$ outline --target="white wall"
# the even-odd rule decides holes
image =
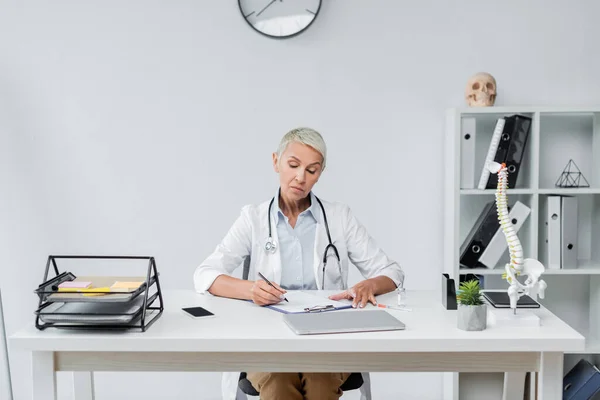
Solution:
[[[329,167],[315,191],[319,196],[348,203],[387,252],[405,267],[409,289],[437,289],[442,260],[442,148],[444,108],[463,105],[463,88],[470,75],[481,70],[492,72],[499,84],[498,105],[537,104],[600,104],[598,75],[600,58],[597,48],[599,3],[594,1],[468,1],[326,0],[317,21],[305,34],[288,41],[269,40],[253,31],[240,16],[236,1],[62,0],[0,0],[0,277],[8,335],[32,322],[36,301],[33,290],[41,278],[47,254],[151,254],[157,257],[164,288],[192,288],[192,271],[222,237],[243,204],[267,200],[278,183],[269,161],[281,135],[294,126],[307,125],[322,131],[330,148]],[[144,389],[143,398],[218,399],[218,374],[106,374],[97,374],[98,400],[131,398],[140,383]],[[375,398],[413,398],[436,400],[442,396],[440,374],[400,374],[392,381],[389,374],[374,375]],[[14,350],[10,353],[16,399],[30,399],[29,358]],[[64,390],[69,381],[60,376],[61,399],[70,398]]]

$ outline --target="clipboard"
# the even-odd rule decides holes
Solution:
[[[310,293],[312,291],[289,291],[285,294],[289,302],[282,302],[277,304],[264,306],[265,307],[286,314],[319,313],[351,308],[353,303],[331,300],[325,297]]]

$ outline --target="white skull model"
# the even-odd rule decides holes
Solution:
[[[496,82],[494,77],[488,73],[480,72],[470,78],[465,89],[465,96],[467,104],[472,107],[480,107],[493,106],[496,98],[497,90]]]

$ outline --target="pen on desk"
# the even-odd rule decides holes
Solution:
[[[412,309],[410,308],[398,306],[386,305],[378,303],[377,306],[380,308],[387,308],[396,310],[407,311],[412,311]]]
[[[258,275],[269,285],[277,290],[283,294],[283,292],[282,292],[278,289],[263,275],[259,272],[258,271]],[[287,302],[289,302],[285,296],[282,298]]]

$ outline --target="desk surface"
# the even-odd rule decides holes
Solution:
[[[484,331],[470,332],[458,330],[456,320],[456,311],[444,310],[438,292],[408,291],[408,305],[413,311],[386,310],[406,324],[406,330],[399,331],[300,336],[294,334],[283,321],[281,313],[243,301],[198,294],[191,290],[178,290],[163,292],[165,307],[163,314],[147,331],[109,332],[80,331],[51,328],[41,331],[35,328],[33,314],[31,324],[10,337],[10,344],[29,351],[51,351],[210,352],[449,352],[562,352],[581,351],[585,344],[585,338],[545,308],[535,309],[542,322],[542,326],[517,328],[490,326]],[[181,311],[182,306],[200,305],[215,313],[216,317],[201,319],[192,319]],[[381,304],[394,304],[397,296],[393,293],[377,297]],[[336,312],[362,312],[351,309]],[[332,292],[320,292],[325,296]]]

